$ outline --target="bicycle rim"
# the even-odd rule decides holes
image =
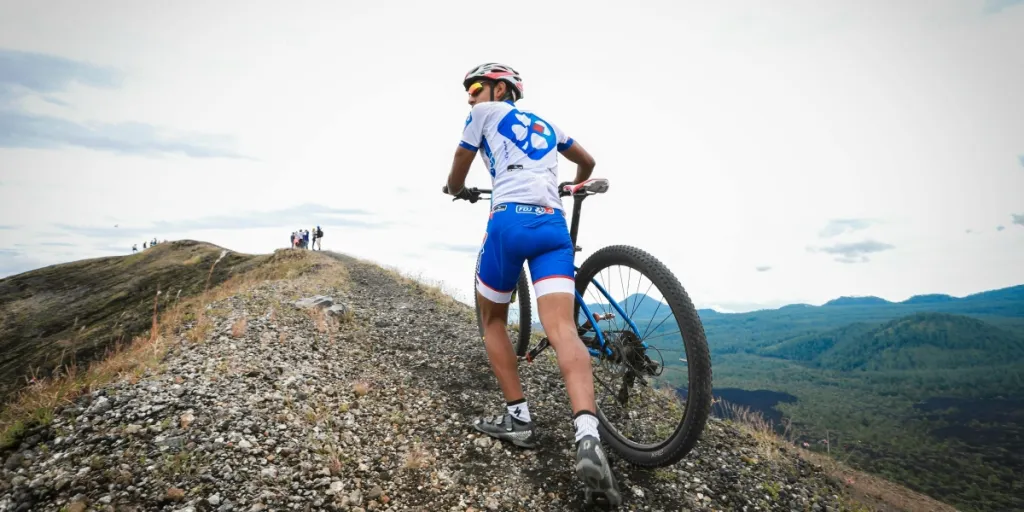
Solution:
[[[682,286],[662,263],[641,249],[625,246],[612,246],[597,251],[584,262],[576,276],[577,289],[591,313],[599,318],[588,323],[585,310],[578,301],[575,310],[581,338],[589,347],[599,350],[598,329],[612,354],[593,359],[596,402],[604,440],[625,459],[642,466],[664,466],[678,461],[692,449],[702,432],[710,410],[711,392],[711,366],[704,331],[693,305]]]

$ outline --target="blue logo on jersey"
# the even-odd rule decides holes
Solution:
[[[539,160],[543,158],[557,146],[555,134],[552,127],[547,122],[535,115],[523,113],[513,108],[499,123],[497,129],[499,133],[511,141],[532,160]]]
[[[471,123],[472,119],[472,112],[470,112],[467,117],[465,121],[464,127],[467,126]]]

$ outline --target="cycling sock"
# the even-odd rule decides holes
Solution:
[[[531,417],[526,399],[522,398],[511,402],[507,402],[507,408],[508,412],[513,418],[525,423],[529,423],[531,421]]]
[[[575,439],[577,443],[585,436],[592,436],[599,439],[598,426],[599,422],[595,415],[589,411],[583,410],[574,415],[573,421],[575,428]]]

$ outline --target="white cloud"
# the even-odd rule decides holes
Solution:
[[[767,3],[748,1],[697,5],[676,3],[536,2],[468,8],[452,2],[386,4],[241,2],[25,2],[8,5],[0,22],[0,48],[44,53],[115,70],[121,79],[115,89],[77,84],[18,105],[36,115],[112,126],[135,121],[179,132],[229,135],[233,150],[254,160],[115,154],[78,147],[55,149],[0,149],[0,225],[0,249],[33,239],[77,245],[61,253],[72,259],[100,254],[97,239],[55,229],[57,224],[96,228],[169,226],[167,232],[108,237],[102,245],[126,247],[149,238],[194,237],[252,253],[284,246],[297,218],[252,229],[187,229],[196,219],[237,218],[250,212],[299,211],[304,204],[367,211],[388,229],[351,229],[342,224],[325,225],[327,246],[404,268],[469,292],[475,255],[486,221],[486,206],[452,202],[440,194],[468,107],[459,80],[470,66],[492,60],[507,62],[526,75],[524,104],[569,132],[597,157],[596,175],[610,179],[610,192],[585,203],[581,259],[605,244],[639,245],[670,265],[698,304],[819,303],[839,295],[878,295],[895,300],[928,290],[957,294],[1024,282],[1024,269],[1011,257],[1024,249],[1022,230],[979,234],[963,244],[964,229],[1002,223],[1021,208],[1024,107],[1018,95],[1024,88],[1024,8],[1018,4],[995,10],[982,1],[933,1],[927,10],[911,4],[795,1]],[[880,223],[829,238],[829,245],[874,239],[897,247],[864,264],[846,265],[805,249],[833,219],[878,219]],[[528,18],[528,26],[501,32],[487,22]],[[486,186],[486,171],[476,162],[468,181]],[[38,247],[35,257],[56,259],[55,247]],[[310,211],[308,228],[322,220]],[[575,171],[563,160],[562,177]]]

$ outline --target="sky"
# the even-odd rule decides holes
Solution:
[[[0,2],[0,277],[77,259],[125,254],[148,239],[201,239],[242,253],[266,253],[285,246],[293,229],[324,227],[323,247],[397,268],[471,302],[472,270],[487,221],[486,204],[455,202],[441,194],[469,107],[460,79],[476,64],[493,61],[509,64],[523,75],[526,97],[517,104],[560,126],[597,159],[593,176],[610,180],[610,190],[585,202],[578,263],[600,247],[619,243],[641,247],[669,266],[698,306],[738,312],[799,302],[818,304],[839,296],[874,295],[898,301],[920,293],[966,294],[1024,283],[1024,4],[1013,0],[843,1],[620,2],[582,1],[508,3],[267,1],[86,2]],[[476,160],[467,185],[490,187],[486,168]],[[560,175],[571,180],[576,168],[561,157]]]

